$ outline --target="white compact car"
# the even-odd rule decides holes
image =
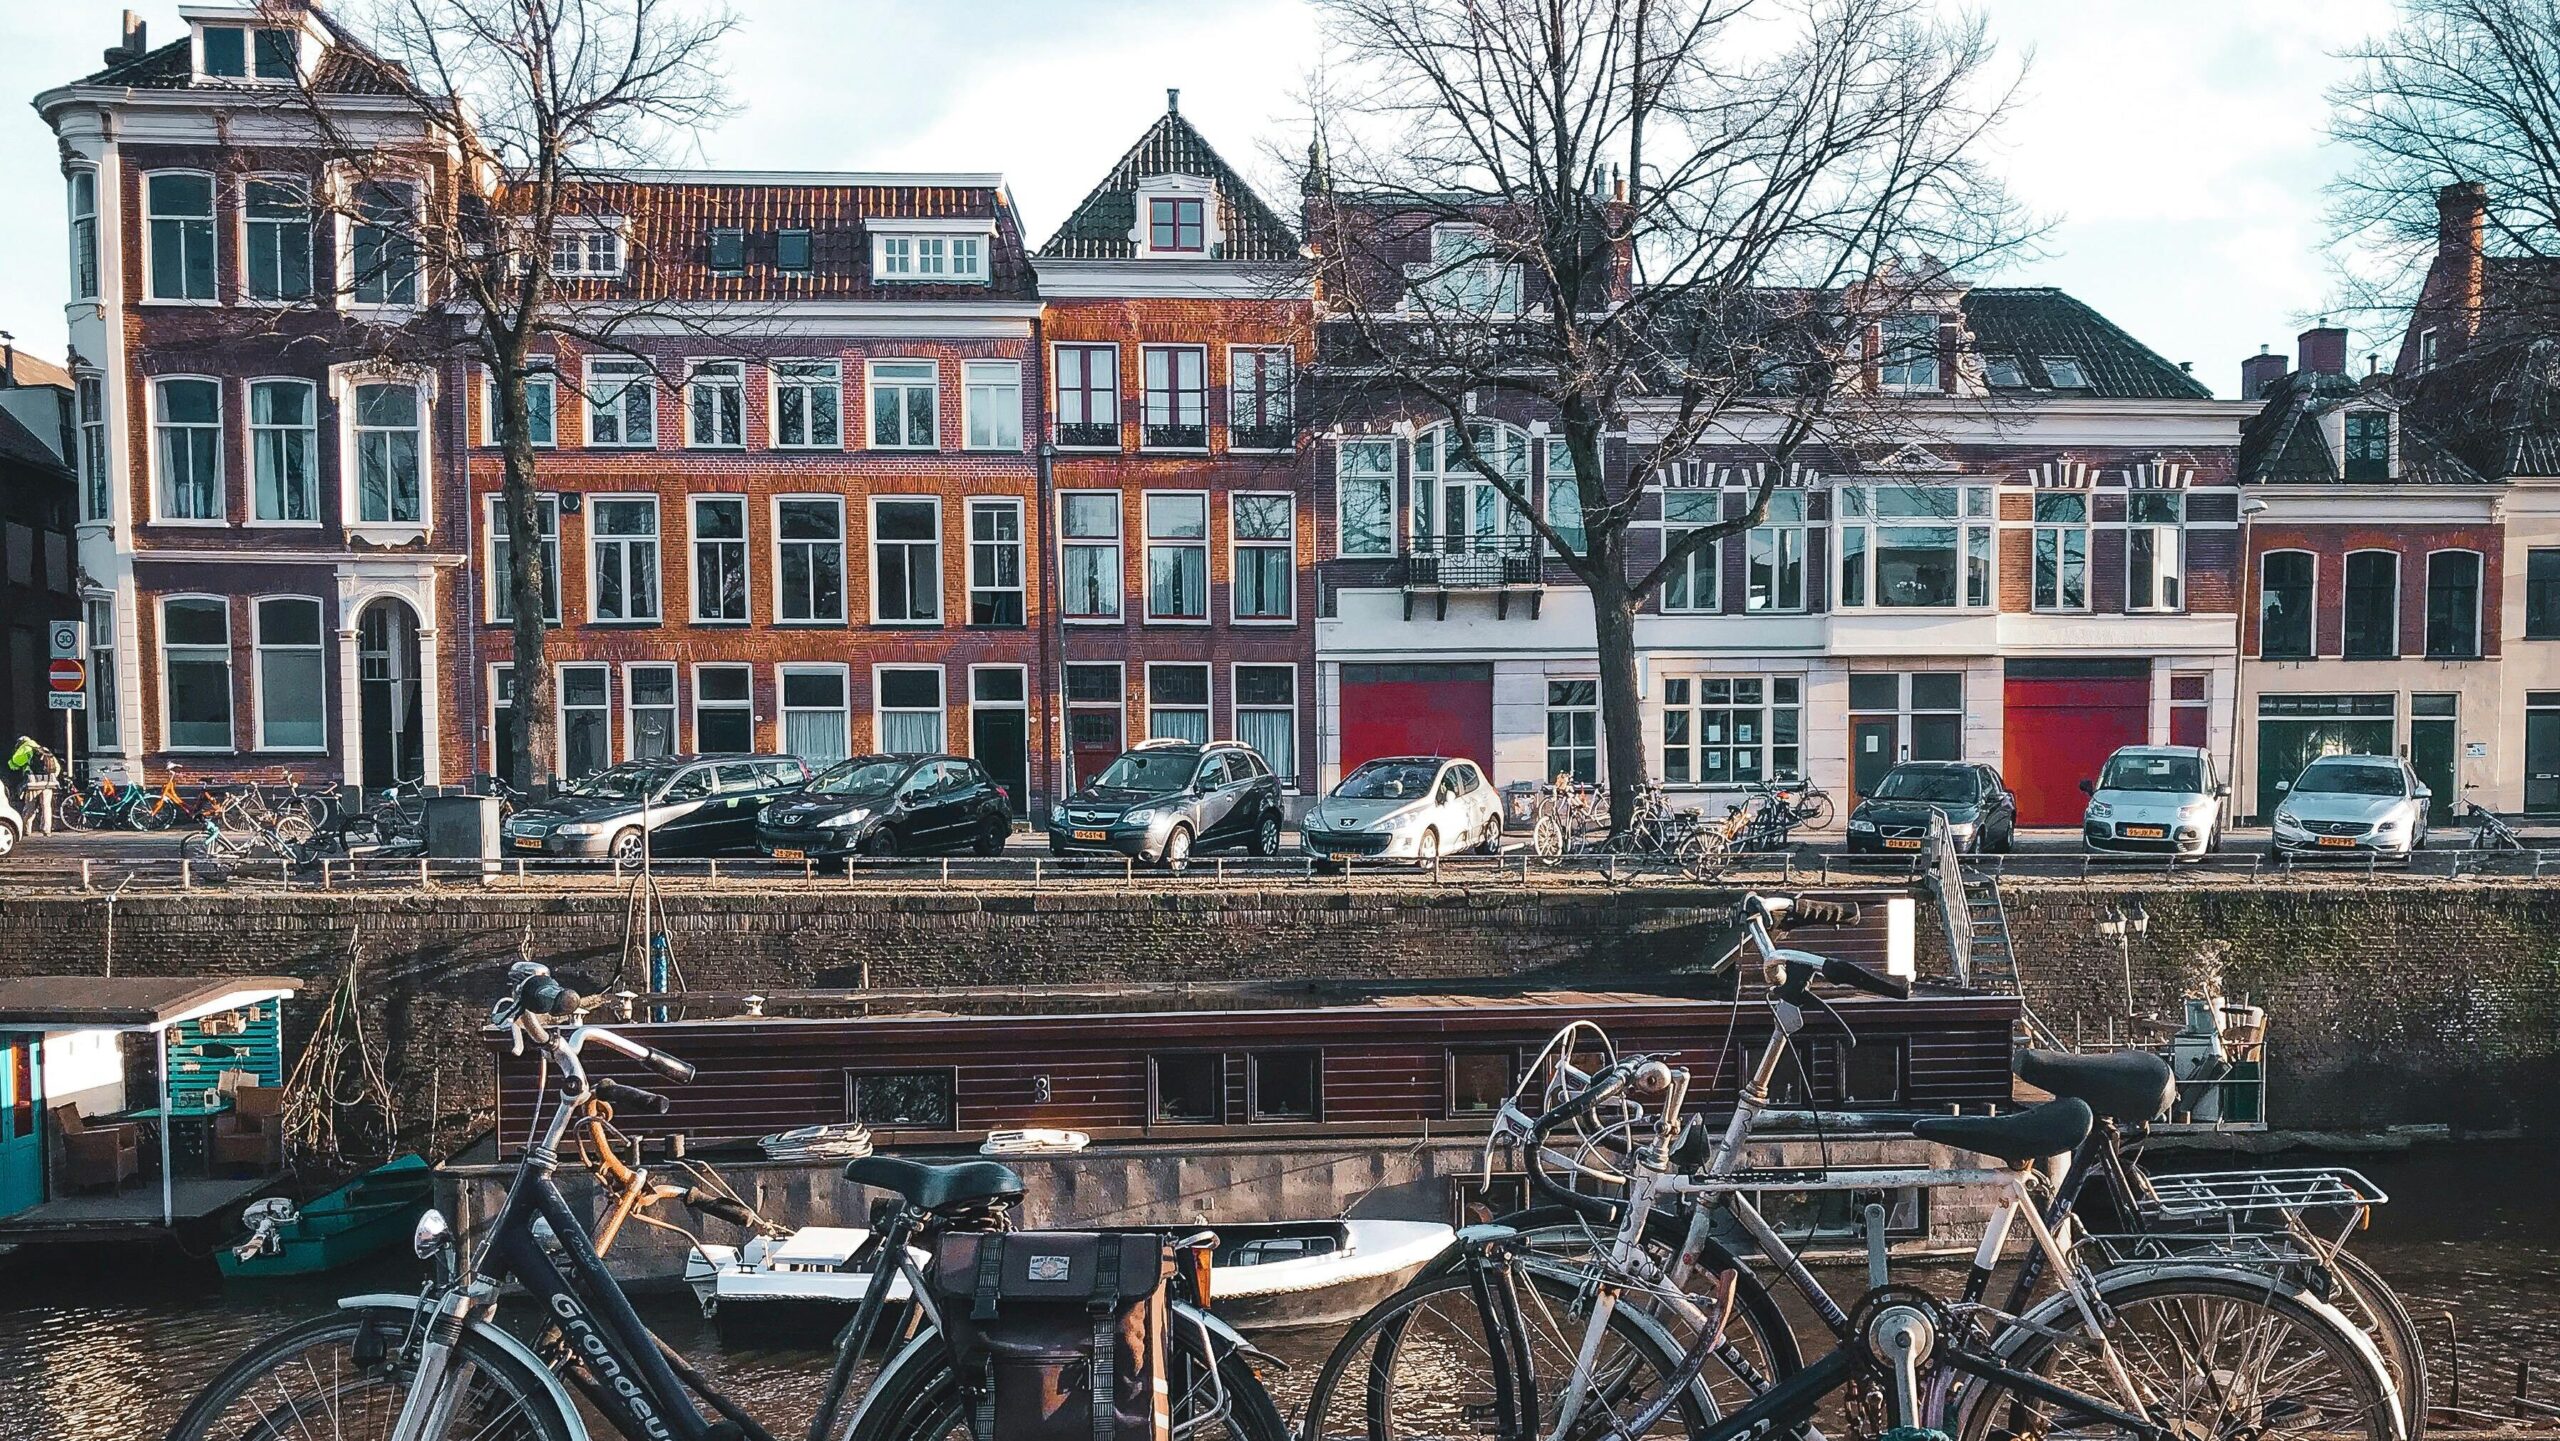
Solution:
[[[5,787],[0,785],[0,857],[5,857],[14,851],[25,830],[25,823],[19,812],[15,809]]]
[[[1389,858],[1431,862],[1448,853],[1473,847],[1489,854],[1498,850],[1503,828],[1501,796],[1474,761],[1443,757],[1397,757],[1369,760],[1348,775],[1300,819],[1302,849],[1320,861],[1336,864],[1354,859]]]

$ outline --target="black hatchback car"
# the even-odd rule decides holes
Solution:
[[[1278,854],[1284,813],[1278,779],[1257,752],[1238,743],[1150,739],[1120,756],[1089,785],[1052,810],[1048,838],[1052,854],[1107,851],[1178,869],[1197,851],[1237,847],[1265,857]]]
[[[505,852],[522,856],[603,857],[622,862],[638,861],[644,852],[664,856],[708,855],[754,848],[756,819],[769,803],[800,788],[809,775],[803,761],[788,755],[667,756],[626,762],[567,783],[549,799],[515,809],[502,828]]]
[[[1009,798],[974,759],[945,755],[863,755],[837,762],[819,773],[799,794],[768,808],[759,819],[756,839],[764,853],[782,860],[833,859],[855,854],[879,857],[972,851],[991,856],[1003,850],[1013,824]]]
[[[1986,764],[1937,761],[1909,761],[1896,765],[1851,813],[1847,823],[1847,847],[1850,852],[1920,851],[1925,848],[1932,811],[1944,811],[1958,848],[1974,852],[2010,850],[2016,823],[2014,799],[1996,769]]]

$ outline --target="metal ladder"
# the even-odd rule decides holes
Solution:
[[[1997,872],[1967,870],[1963,873],[1962,888],[1968,921],[1970,984],[1981,988],[2020,997],[2019,1032],[2028,1043],[2050,1049],[2069,1049],[2026,1003]]]

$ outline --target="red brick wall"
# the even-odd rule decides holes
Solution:
[[[2431,551],[2469,549],[2483,556],[2479,611],[2481,657],[2494,658],[2501,654],[2503,531],[2497,524],[2389,524],[2375,523],[2287,524],[2256,521],[2250,530],[2249,603],[2243,622],[2246,653],[2255,656],[2259,646],[2257,588],[2263,556],[2275,551],[2306,550],[2315,554],[2314,647],[2319,655],[2335,657],[2342,649],[2346,555],[2362,550],[2389,551],[2399,557],[2399,601],[2397,615],[2401,657],[2425,656],[2426,564]]]

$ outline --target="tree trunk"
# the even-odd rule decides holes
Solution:
[[[538,794],[546,791],[552,779],[555,723],[554,693],[546,657],[547,629],[535,456],[529,434],[523,367],[520,360],[496,367],[495,395],[503,437],[504,474],[501,499],[510,539],[509,563],[504,580],[512,616],[512,753],[508,760],[523,787]]]
[[[1605,772],[1609,784],[1611,834],[1623,834],[1632,819],[1637,796],[1648,782],[1634,626],[1636,601],[1623,578],[1622,542],[1614,537],[1605,544],[1594,534],[1596,583],[1591,586],[1599,677],[1600,716]]]

